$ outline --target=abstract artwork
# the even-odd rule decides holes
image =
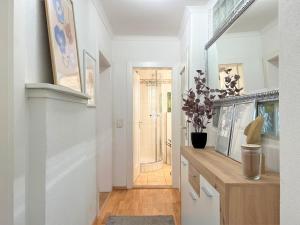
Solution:
[[[95,96],[95,91],[96,73],[96,60],[86,51],[84,51],[84,86],[85,94],[86,94],[91,97],[90,98],[88,102],[88,105],[96,105]]]
[[[232,132],[230,146],[229,156],[234,159],[238,161],[241,161],[241,145],[246,144],[246,136],[244,135],[244,131],[248,124],[255,119],[256,110],[256,106],[255,101],[250,101],[252,102],[236,104],[234,108],[232,127]]]
[[[230,140],[232,123],[233,113],[234,107],[233,105],[231,106],[225,106],[221,107],[220,112],[218,127],[217,137],[216,146],[216,150],[221,153],[227,156],[228,154]]]
[[[46,11],[48,28],[49,40],[50,45],[53,76],[55,84],[64,86],[72,89],[81,93],[82,89],[79,62],[77,43],[74,14],[73,4],[71,0],[45,0]]]
[[[271,102],[266,102],[258,103],[257,109],[258,115],[258,116],[262,116],[264,119],[264,124],[262,130],[262,134],[266,136],[277,138],[279,137],[279,103],[278,101],[275,101]]]
[[[167,112],[171,112],[172,108],[172,96],[171,92],[167,92]]]

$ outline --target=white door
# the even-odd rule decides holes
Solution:
[[[133,162],[134,170],[133,179],[135,180],[138,176],[140,172],[140,131],[141,127],[140,108],[140,78],[138,74],[134,71],[134,76],[133,101],[134,99],[133,105],[134,119],[133,117],[134,123],[134,136],[133,134],[134,140],[134,147]]]
[[[186,121],[186,117],[184,112],[182,110],[181,117],[181,146],[188,146],[189,144],[189,131],[188,124]],[[184,67],[180,73],[181,77],[181,96],[182,98],[185,97],[186,92],[188,89],[188,75],[186,67]],[[182,105],[182,100],[181,103]]]

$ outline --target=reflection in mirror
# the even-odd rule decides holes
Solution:
[[[256,90],[278,88],[279,58],[279,43],[278,20],[278,0],[256,0],[231,26],[215,43],[208,48],[207,55],[209,86],[212,88],[225,88],[224,83],[225,69],[232,69],[232,73],[240,75],[241,78],[237,86],[244,89],[242,94],[250,93]]]

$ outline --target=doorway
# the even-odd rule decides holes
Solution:
[[[133,157],[133,181],[134,187],[165,187],[172,186],[172,112],[172,69],[168,68],[134,68],[133,71],[134,76],[133,93],[133,112],[134,116],[133,123],[134,154]]]

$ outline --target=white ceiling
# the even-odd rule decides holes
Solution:
[[[183,17],[185,6],[192,6],[204,4],[208,0],[99,0],[102,4],[106,14],[112,27],[113,33],[116,35],[133,35],[166,36],[177,36],[180,28],[181,21]]]

